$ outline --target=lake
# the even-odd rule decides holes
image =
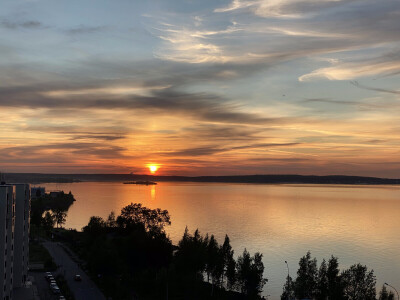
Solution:
[[[378,280],[377,289],[386,281],[400,289],[400,186],[291,185],[269,185],[247,184],[161,182],[157,186],[129,185],[118,183],[83,182],[63,184],[43,184],[47,190],[58,190],[71,191],[77,200],[70,208],[65,227],[79,230],[88,223],[90,216],[100,216],[106,218],[112,210],[118,215],[121,209],[132,202],[143,203],[146,207],[168,209],[173,224],[166,229],[173,242],[177,243],[182,236],[186,225],[192,233],[197,228],[203,233],[214,234],[219,242],[223,242],[225,234],[229,235],[236,256],[242,253],[245,247],[252,254],[259,252],[264,254],[265,276],[270,281],[265,285],[263,295],[272,300],[278,300],[288,272],[284,261],[288,260],[291,276],[295,277],[300,257],[305,255],[308,250],[321,262],[322,258],[329,259],[331,255],[338,256],[341,270],[355,263],[361,263],[374,270]]]

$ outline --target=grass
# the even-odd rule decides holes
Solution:
[[[32,263],[43,263],[44,265],[44,269],[51,271],[57,270],[56,269],[56,265],[53,260],[51,256],[45,247],[38,242],[30,242],[29,247],[29,262]]]

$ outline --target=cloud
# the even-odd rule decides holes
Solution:
[[[341,5],[342,0],[255,0],[251,1],[245,0],[233,0],[229,6],[222,8],[215,9],[214,12],[221,13],[232,12],[240,10],[248,10],[258,16],[266,18],[271,17],[283,17],[298,18],[302,16],[302,14],[307,13],[314,12],[323,8]]]
[[[59,164],[81,160],[84,156],[86,161],[90,161],[94,159],[119,159],[126,156],[124,154],[124,148],[119,146],[109,145],[103,143],[73,142],[67,143],[56,143],[25,146],[17,146],[1,148],[0,151],[0,162],[13,163],[21,163],[25,162],[36,163],[40,162],[53,163],[59,163]]]
[[[254,144],[238,146],[225,147],[217,146],[208,146],[191,148],[175,151],[161,153],[160,155],[169,156],[175,156],[179,157],[192,156],[194,157],[199,156],[207,156],[215,154],[237,150],[244,150],[265,149],[279,147],[290,147],[299,145],[301,143],[260,143],[258,144]]]
[[[38,29],[47,28],[41,22],[37,21],[29,20],[31,21],[23,21],[19,22],[15,21],[11,21],[6,19],[0,21],[0,27],[2,27],[8,29],[13,29],[11,30],[23,28],[24,29]]]
[[[182,115],[196,119],[207,121],[240,124],[244,123],[253,124],[261,124],[280,123],[285,121],[281,118],[262,116],[255,113],[249,113],[240,111],[240,105],[235,104],[217,95],[205,93],[186,93],[170,89],[154,90],[150,90],[151,96],[131,95],[107,95],[95,93],[79,93],[75,96],[71,96],[73,92],[67,93],[65,97],[51,97],[51,90],[45,91],[45,87],[38,86],[28,87],[4,88],[0,88],[0,107],[17,107],[55,109],[62,109],[115,110],[130,110],[143,111],[177,115]]]
[[[384,60],[380,59],[378,60],[370,59],[357,62],[346,62],[338,63],[334,66],[315,70],[310,73],[300,76],[299,79],[300,82],[307,81],[311,81],[317,79],[340,80],[351,80],[357,78],[371,76],[375,76],[389,74],[396,74],[400,69],[400,59],[397,58],[396,60]]]
[[[79,25],[79,26],[65,30],[67,31],[65,32],[72,35],[89,34],[100,32],[105,30],[108,28],[105,26],[95,26]]]
[[[394,90],[382,88],[379,88],[371,87],[361,84],[357,81],[350,81],[351,84],[359,88],[368,90],[375,91],[392,94],[400,95],[400,90]]]

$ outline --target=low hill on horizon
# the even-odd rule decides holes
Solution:
[[[196,182],[213,182],[236,183],[280,184],[380,184],[395,185],[400,184],[400,179],[396,179],[372,177],[337,175],[320,176],[314,175],[243,175],[219,176],[168,176],[146,175],[120,174],[54,174],[32,173],[2,173],[6,182],[22,182],[35,184],[42,183],[61,183],[84,182],[120,182],[140,180],[161,181]]]

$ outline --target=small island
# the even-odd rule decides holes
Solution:
[[[144,185],[157,185],[157,182],[151,181],[131,181],[127,182],[123,182],[123,184],[129,184]]]

